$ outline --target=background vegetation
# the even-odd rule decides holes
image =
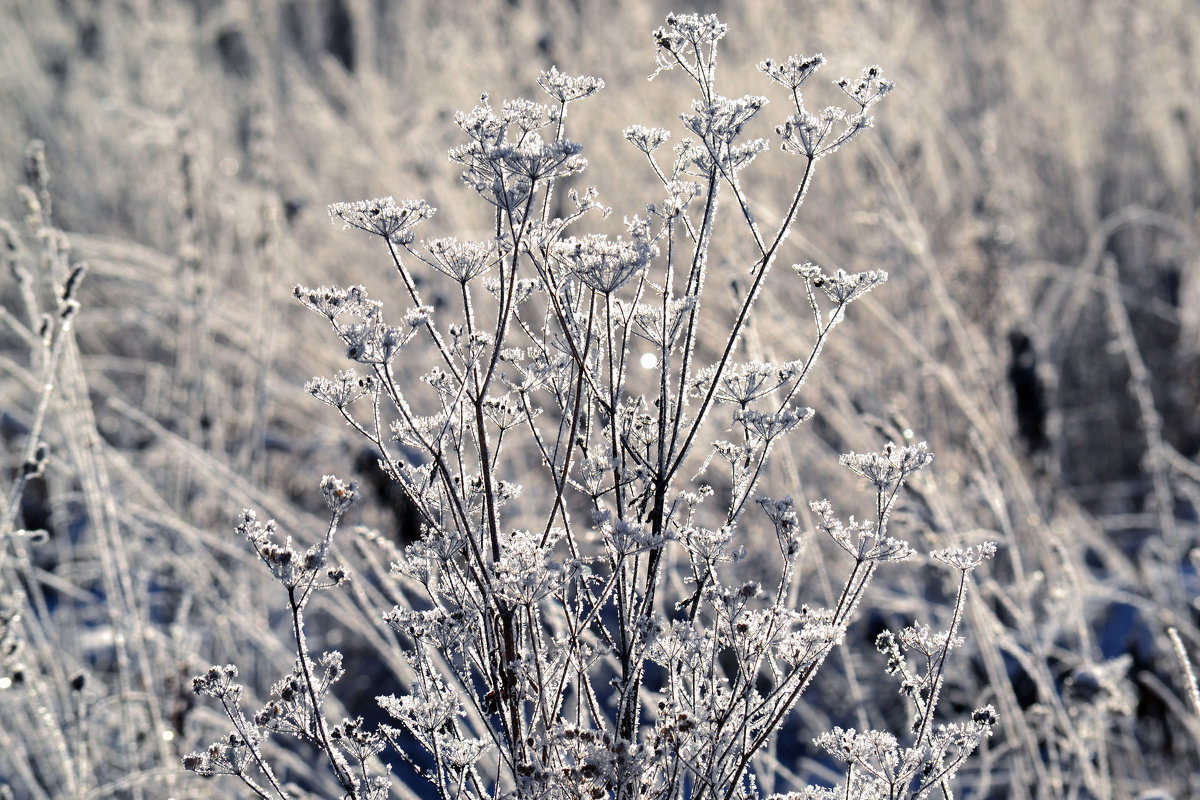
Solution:
[[[378,298],[402,297],[375,246],[329,227],[327,202],[387,195],[424,198],[438,208],[438,235],[487,232],[444,153],[457,140],[451,117],[488,90],[496,99],[533,95],[539,69],[603,76],[602,97],[571,112],[603,201],[631,214],[656,196],[620,130],[631,123],[671,127],[691,97],[653,72],[649,34],[670,8],[660,2],[269,0],[0,1],[0,207],[5,263],[0,281],[0,448],[6,487],[32,456],[37,425],[50,457],[3,521],[4,648],[0,695],[0,780],[15,797],[222,796],[232,786],[181,774],[180,757],[223,731],[224,722],[190,694],[190,675],[236,656],[246,684],[263,693],[293,659],[275,588],[230,530],[237,510],[252,505],[297,533],[322,531],[321,474],[357,478],[374,498],[351,513],[388,543],[412,538],[412,519],[351,433],[301,389],[307,378],[343,367],[338,348],[290,295],[291,284],[367,283]],[[1197,565],[1200,454],[1200,117],[1192,88],[1200,83],[1200,19],[1191,0],[1133,4],[1103,0],[819,4],[815,2],[702,3],[731,26],[722,61],[723,94],[765,91],[753,64],[765,57],[823,51],[832,61],[820,81],[878,62],[897,84],[871,136],[829,164],[807,201],[785,258],[892,275],[833,341],[803,400],[819,414],[790,452],[776,454],[777,481],[797,498],[853,496],[836,454],[915,436],[938,454],[895,524],[921,549],[992,539],[1002,544],[972,597],[944,701],[960,713],[988,701],[1000,712],[999,731],[959,785],[976,797],[1184,797],[1199,794],[1200,717],[1166,628],[1177,628],[1186,653],[1200,654]],[[833,781],[810,739],[833,725],[894,724],[902,709],[871,646],[880,628],[945,617],[944,588],[934,570],[914,569],[872,584],[868,614],[800,709],[785,767],[803,779]],[[368,608],[385,588],[367,582],[309,613],[322,645],[342,647],[352,668],[338,699],[363,714],[396,671],[386,660],[390,631]],[[769,360],[794,331],[802,296],[766,296],[745,355]],[[40,202],[58,233],[24,229],[29,140],[43,140],[51,182]],[[55,311],[54,284],[77,261],[87,262],[73,317],[55,317],[42,340],[36,309]],[[387,563],[386,546],[366,535],[342,543],[352,564]],[[817,594],[829,590],[821,542],[805,567]],[[714,267],[736,293],[743,272],[733,252]],[[8,532],[45,529],[47,542]],[[745,173],[772,192],[770,173]]]

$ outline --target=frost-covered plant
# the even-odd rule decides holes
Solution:
[[[494,215],[488,239],[418,238],[416,229],[435,213],[424,201],[372,200],[332,205],[331,218],[383,240],[413,306],[395,323],[364,288],[295,288],[296,299],[327,319],[356,367],[306,387],[375,446],[381,469],[401,487],[422,518],[421,535],[392,565],[398,579],[420,588],[421,602],[385,613],[411,668],[406,695],[378,698],[397,726],[327,721],[323,702],[344,668],[339,653],[309,654],[302,612],[315,591],[341,583],[346,572],[328,564],[333,535],[355,489],[329,477],[322,485],[332,520],[324,539],[304,551],[246,511],[238,527],[286,590],[298,658],[263,710],[247,717],[233,666],[196,678],[196,691],[220,699],[235,728],[226,739],[188,757],[186,766],[204,774],[235,774],[261,797],[288,797],[259,746],[271,733],[288,733],[322,750],[347,797],[384,797],[390,781],[375,759],[388,746],[423,769],[442,798],[757,798],[756,760],[843,637],[877,568],[913,555],[910,544],[889,535],[889,518],[905,482],[933,458],[924,443],[843,457],[843,463],[876,489],[871,518],[842,522],[826,500],[811,504],[820,528],[850,555],[849,574],[833,608],[796,607],[794,587],[802,546],[801,522],[792,499],[761,496],[757,489],[774,446],[813,415],[794,402],[848,305],[887,280],[883,271],[829,273],[807,262],[793,270],[811,311],[813,341],[783,364],[738,360],[739,344],[821,161],[872,125],[868,110],[893,88],[876,66],[838,84],[853,105],[808,112],[800,88],[825,61],[821,56],[762,62],[760,70],[786,89],[790,111],[777,129],[796,176],[791,202],[779,220],[759,220],[740,176],[770,144],[743,134],[768,103],[765,97],[726,98],[715,92],[717,48],[727,29],[714,16],[678,15],[655,32],[658,70],[681,69],[701,94],[681,120],[689,133],[663,161],[664,129],[633,126],[624,131],[661,181],[662,198],[625,222],[625,235],[577,232],[589,219],[607,215],[595,189],[566,191],[566,212],[556,196],[587,164],[565,130],[569,105],[603,89],[603,81],[548,71],[538,80],[553,102],[482,102],[455,119],[468,140],[449,154]],[[936,554],[963,574],[953,625],[946,634],[904,634],[889,654],[921,721],[913,745],[902,753],[891,734],[835,731],[817,742],[852,766],[845,791],[900,798],[946,784],[955,767],[990,730],[995,714],[983,708],[965,726],[932,726],[947,653],[955,640],[968,574],[986,550]],[[730,194],[752,253],[741,268],[750,275],[726,322],[711,289],[710,267],[720,194]],[[778,572],[762,581],[729,580],[746,530],[765,523],[780,546]],[[397,367],[418,344],[437,362],[416,382]],[[457,309],[434,310],[422,292],[435,281],[457,299]],[[908,667],[899,650],[915,648],[932,660],[923,674]],[[515,475],[512,451],[533,455],[541,471]],[[652,368],[649,381],[632,370],[635,348]],[[877,767],[893,778],[866,778]]]

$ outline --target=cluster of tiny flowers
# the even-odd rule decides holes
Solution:
[[[818,529],[826,533],[845,550],[859,561],[885,562],[906,560],[912,557],[915,552],[911,546],[901,540],[881,534],[876,528],[875,523],[868,520],[856,521],[852,516],[845,525],[835,514],[829,500],[813,501],[809,507],[820,519]]]
[[[982,740],[990,736],[996,720],[995,709],[989,705],[976,710],[968,722],[937,726],[927,744],[902,749],[894,735],[876,730],[859,731],[837,727],[815,739],[814,743],[834,758],[849,766],[846,789],[825,795],[826,790],[813,789],[786,797],[815,797],[852,796],[871,800],[895,797],[895,787],[905,787],[915,791],[916,796],[922,797],[944,781],[949,780]]]
[[[894,84],[891,80],[883,79],[881,69],[877,64],[864,69],[863,74],[858,78],[853,80],[845,78],[839,79],[835,84],[840,88],[864,111],[895,89]]]
[[[933,460],[933,455],[924,441],[917,444],[898,447],[893,443],[887,443],[881,452],[861,454],[851,452],[840,456],[840,462],[853,472],[867,479],[881,491],[893,490],[906,480],[908,476],[928,465]]]
[[[321,377],[315,377],[305,384],[304,390],[323,403],[340,410],[345,408],[360,398],[374,393],[377,389],[376,381],[373,376],[359,374],[353,369],[338,371],[333,379]]]
[[[487,271],[495,264],[500,255],[494,242],[460,241],[452,236],[433,240],[425,244],[432,259],[431,266],[456,281],[464,284]]]
[[[913,624],[902,629],[899,634],[898,641],[902,648],[907,651],[920,653],[927,658],[931,658],[937,654],[964,645],[964,640],[960,637],[952,636],[949,631],[933,631],[928,624]]]
[[[796,364],[779,365],[758,361],[750,361],[729,366],[721,372],[714,396],[717,403],[732,403],[743,407],[775,391],[797,375],[799,368]],[[696,381],[696,392],[701,393],[707,391],[717,373],[714,367],[701,372]]]
[[[254,717],[255,723],[268,730],[287,733],[298,737],[315,738],[317,708],[329,692],[332,685],[344,676],[343,655],[337,651],[327,651],[316,660],[323,670],[322,674],[306,676],[303,665],[297,661],[290,674],[275,683],[271,690],[271,699]]]
[[[358,285],[343,288],[322,286],[316,289],[311,289],[298,284],[293,287],[293,294],[302,304],[333,322],[342,314],[365,316],[375,305],[374,301],[368,300],[365,287]]]
[[[381,752],[387,745],[385,737],[379,732],[367,727],[362,717],[357,717],[353,719],[347,719],[330,730],[330,739],[355,759],[359,761],[366,761]],[[390,785],[388,781],[380,775],[380,779]]]
[[[767,497],[759,497],[755,500],[773,524],[783,552],[786,557],[794,556],[799,550],[801,538],[801,530],[798,516],[796,512],[794,500],[790,496],[780,499],[775,499]]]
[[[807,664],[816,662],[833,648],[842,642],[845,632],[845,625],[835,621],[833,611],[829,609],[810,609],[806,607],[801,609],[797,617],[796,627],[780,636],[775,644],[776,654],[785,662],[798,667]]]
[[[325,287],[313,289],[296,284],[293,288],[293,294],[301,303],[326,317],[346,347],[346,355],[351,360],[370,365],[386,365],[412,338],[418,329],[426,325],[433,310],[431,306],[421,306],[408,310],[401,326],[384,323],[382,304],[368,298],[364,287],[355,286],[344,289]],[[319,381],[307,389],[320,399],[330,396],[328,390],[339,390],[333,383]],[[350,315],[360,320],[355,322],[339,322],[342,315]],[[353,391],[344,378],[339,378],[338,382],[343,384],[340,389],[349,392]]]
[[[692,114],[684,114],[680,117],[686,128],[694,133],[714,150],[718,150],[729,145],[741,134],[745,127],[768,102],[766,96],[746,95],[736,99],[732,99],[719,96],[710,101],[694,101]]]
[[[238,668],[232,664],[221,666],[213,666],[203,675],[193,678],[192,683],[193,692],[200,695],[237,702],[241,695],[242,687],[235,682],[238,675]]]
[[[536,184],[541,181],[569,176],[583,170],[588,162],[580,154],[581,146],[562,137],[548,142],[539,131],[561,118],[561,109],[555,109],[525,100],[509,101],[504,104],[501,113],[496,113],[485,95],[471,112],[456,114],[456,124],[469,136],[470,142],[450,150],[450,159],[464,167],[463,181],[500,210],[521,219],[522,225]],[[563,81],[557,82],[561,93],[580,89],[586,79],[566,79],[575,82],[573,90]]]
[[[977,567],[984,561],[994,556],[996,552],[996,544],[992,542],[986,542],[979,545],[965,548],[961,547],[952,547],[931,552],[930,557],[955,569],[969,571]]]
[[[704,61],[711,58],[718,42],[726,35],[728,27],[714,15],[682,14],[668,14],[664,25],[656,29],[653,34],[657,48],[655,56],[657,67],[653,77],[666,70],[670,70],[677,64],[694,77],[697,69],[705,69]]]
[[[667,129],[655,127],[647,127],[640,125],[632,125],[623,130],[623,136],[637,148],[648,155],[650,155],[670,138],[670,133]]]
[[[634,277],[642,273],[659,251],[649,235],[648,227],[643,219],[635,218],[627,224],[632,238],[628,239],[620,237],[613,239],[604,234],[590,234],[581,238],[571,237],[555,243],[553,253],[571,272],[587,285],[604,294],[610,295]]]
[[[245,743],[237,734],[230,734],[226,740],[213,743],[203,751],[197,751],[187,754],[183,759],[184,768],[202,776],[231,775],[242,775],[249,771],[252,755]]]
[[[742,425],[746,431],[748,442],[752,444],[771,442],[778,437],[790,432],[809,420],[814,416],[815,412],[812,408],[793,409],[786,407],[776,412],[768,412],[749,409],[741,409],[735,413],[734,420]]]
[[[294,547],[290,535],[281,542],[276,541],[277,527],[273,519],[264,524],[258,522],[254,510],[246,509],[241,516],[235,531],[249,542],[276,579],[289,589],[305,584],[312,584],[322,588],[340,583],[347,577],[342,567],[327,567],[329,543],[328,538],[309,547],[302,553]],[[344,507],[353,501],[354,493],[344,491],[339,499],[335,488],[330,491],[331,499]],[[326,579],[328,583],[315,583],[319,578]]]
[[[827,60],[821,53],[807,57],[792,55],[782,64],[772,59],[766,59],[758,64],[757,68],[774,81],[782,85],[791,91],[799,89]]]
[[[328,209],[331,219],[343,221],[345,228],[353,228],[391,240],[402,241],[411,240],[411,229],[418,223],[433,216],[436,210],[423,201],[405,201],[398,204],[390,197],[331,204]]]
[[[636,306],[634,314],[638,335],[653,345],[665,349],[673,349],[683,332],[687,314],[695,305],[695,297],[683,297],[670,300],[664,306],[640,303]]]
[[[559,591],[571,574],[571,566],[555,558],[552,553],[557,540],[553,536],[543,543],[541,534],[525,530],[516,530],[508,536],[500,559],[491,569],[492,589],[497,595],[514,604],[530,606]]]
[[[590,97],[604,88],[605,82],[600,78],[588,76],[579,76],[573,77],[562,73],[553,65],[550,70],[544,71],[539,75],[538,83],[546,92],[563,104]]]
[[[340,516],[355,502],[359,495],[357,483],[353,482],[347,483],[333,475],[326,475],[321,479],[320,488],[327,507],[336,516]]]
[[[839,268],[832,276],[824,274],[816,264],[806,263],[801,265],[795,265],[794,269],[813,287],[821,290],[831,301],[840,306],[846,305],[862,296],[886,282],[888,278],[887,272],[882,270],[873,270],[855,273],[847,273]]]
[[[802,108],[795,114],[788,117],[775,131],[782,137],[782,151],[805,156],[813,161],[832,152],[851,137],[870,125],[870,119],[861,115],[852,119],[844,133],[830,144],[826,144],[836,124],[848,118],[845,112],[841,107],[830,106],[823,109],[817,114]]]
[[[660,204],[648,204],[647,209],[648,213],[668,221],[683,217],[689,205],[702,195],[702,187],[696,182],[675,180],[667,183],[665,187],[667,195]]]

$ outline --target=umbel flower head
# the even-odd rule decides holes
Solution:
[[[915,445],[898,447],[893,443],[887,443],[881,452],[861,454],[851,452],[840,456],[841,463],[853,472],[868,479],[881,491],[886,491],[903,482],[907,477],[930,463],[934,457],[924,441]]]
[[[430,265],[447,276],[461,283],[465,283],[485,272],[494,265],[501,254],[495,242],[461,241],[453,237],[444,237],[427,242],[426,246],[433,259]]]
[[[798,89],[808,78],[826,63],[826,58],[819,53],[809,57],[794,55],[789,56],[785,62],[779,63],[772,59],[766,59],[758,64],[757,68],[772,80],[793,91]]]
[[[543,71],[538,78],[539,85],[549,94],[564,104],[591,96],[604,88],[605,82],[600,78],[588,76],[579,76],[573,77],[560,72],[553,66],[547,71]]]
[[[604,234],[591,234],[580,238],[570,237],[555,244],[553,250],[556,257],[587,285],[604,294],[611,294],[643,270],[659,252],[651,237],[648,222],[637,217],[626,223],[632,238],[626,239],[619,237],[613,240]]]
[[[422,200],[407,200],[398,205],[392,196],[381,198],[331,204],[328,209],[331,219],[340,219],[346,228],[354,228],[392,240],[411,241],[411,229],[418,223],[433,216],[436,210]]]
[[[794,265],[793,269],[799,274],[813,287],[821,290],[831,301],[840,306],[845,305],[861,297],[888,280],[888,272],[881,270],[872,270],[855,273],[848,273],[839,268],[832,276],[824,273],[817,265],[807,262],[800,265]]]

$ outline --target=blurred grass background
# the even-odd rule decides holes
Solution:
[[[48,544],[10,539],[1,578],[20,616],[0,706],[0,776],[16,797],[222,795],[232,787],[178,774],[178,756],[218,735],[223,723],[189,696],[188,677],[209,664],[235,660],[261,696],[290,661],[271,586],[230,533],[233,514],[251,504],[303,536],[320,530],[319,476],[358,477],[376,499],[353,513],[396,542],[409,522],[348,430],[300,389],[307,378],[344,367],[336,341],[289,296],[291,284],[363,283],[395,309],[403,298],[377,248],[328,224],[326,203],[374,196],[421,197],[440,209],[422,235],[477,235],[489,222],[444,155],[457,140],[452,116],[489,91],[494,101],[537,94],[536,73],[551,66],[605,78],[607,90],[571,111],[570,128],[592,164],[580,185],[595,184],[619,221],[659,194],[620,130],[633,122],[672,128],[691,101],[678,76],[653,72],[652,32],[669,10],[715,12],[731,27],[721,55],[720,91],[772,94],[756,61],[823,51],[831,63],[807,86],[810,107],[838,101],[831,80],[878,62],[899,89],[877,108],[877,128],[821,167],[784,258],[853,270],[886,268],[890,283],[853,309],[803,398],[819,416],[776,461],[773,492],[863,501],[835,456],[911,436],[929,441],[938,459],[910,502],[900,531],[927,548],[992,537],[1004,546],[974,599],[946,713],[994,701],[1002,729],[963,785],[971,797],[1131,797],[1156,788],[1173,797],[1199,796],[1200,727],[1164,629],[1174,625],[1194,658],[1200,651],[1195,549],[1200,490],[1200,252],[1197,245],[1200,192],[1200,16],[1192,0],[1131,4],[1115,0],[701,3],[685,9],[657,2],[554,0],[160,0],[0,0],[0,216],[9,221],[4,258],[34,276],[27,288],[5,264],[0,286],[0,449],[6,481],[21,467],[45,378],[30,296],[47,309],[65,261],[89,264],[42,433],[53,459],[22,496],[20,526],[49,530]],[[787,767],[803,778],[829,779],[807,743],[827,725],[905,724],[870,642],[881,627],[945,619],[940,575],[925,567],[878,579],[869,603],[876,606],[802,709]],[[355,713],[367,713],[381,681],[403,674],[372,605],[385,605],[386,583],[364,580],[331,611],[323,642],[380,659],[339,695]],[[745,356],[781,360],[799,355],[801,287],[783,282],[764,298]],[[19,235],[29,140],[45,142],[54,224],[70,238],[69,256],[49,260],[35,231]],[[786,202],[796,162],[774,148],[743,176],[765,220]],[[810,546],[814,603],[841,570],[822,544]],[[736,291],[745,255],[730,246],[714,269]],[[362,538],[347,557],[386,564],[386,550]],[[771,136],[774,100],[755,135]]]

